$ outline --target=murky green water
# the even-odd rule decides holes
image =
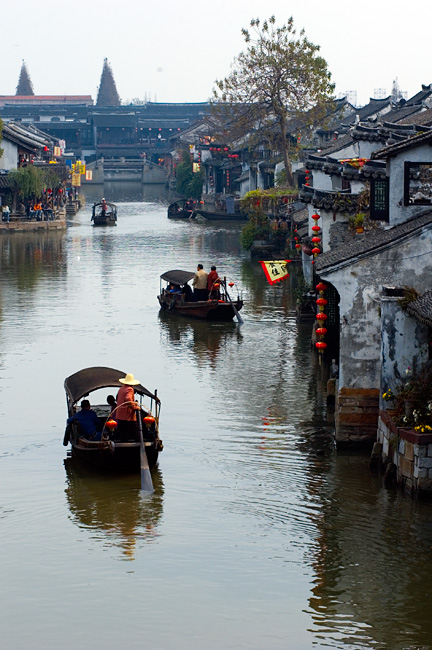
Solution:
[[[430,562],[432,557],[432,504],[413,503],[406,496],[383,489],[380,479],[369,474],[367,456],[336,454],[325,421],[325,398],[319,379],[321,372],[309,343],[309,326],[298,326],[293,310],[293,280],[270,288],[260,268],[241,252],[236,224],[174,222],[166,218],[166,208],[155,202],[120,203],[118,227],[94,229],[90,223],[90,205],[75,216],[66,233],[18,235],[0,238],[0,521],[2,541],[0,601],[1,645],[5,650],[50,649],[268,650],[326,648],[379,648],[396,650],[432,647]],[[151,498],[141,498],[138,477],[105,479],[71,463],[62,444],[66,411],[63,381],[67,375],[90,365],[109,365],[135,374],[150,390],[157,388],[162,401],[161,432],[165,447],[153,476],[156,491]],[[244,326],[180,321],[158,314],[159,274],[171,268],[195,269],[197,262],[216,263],[220,272],[237,281],[245,299]]]

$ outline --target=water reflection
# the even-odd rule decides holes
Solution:
[[[109,181],[102,184],[90,184],[82,187],[81,191],[85,196],[88,202],[99,201],[103,195],[108,200],[114,202],[125,202],[148,201],[167,204],[175,200],[178,196],[164,184],[144,184],[139,181]]]
[[[325,459],[320,459],[310,471],[310,485],[320,505],[319,513],[315,518],[318,534],[312,565],[315,572],[314,584],[309,602],[314,626],[312,631],[317,639],[324,640],[334,648],[356,647],[383,647],[395,649],[410,648],[429,648],[432,629],[428,599],[421,596],[429,593],[430,580],[424,564],[425,557],[432,555],[432,522],[427,516],[428,504],[420,503],[413,505],[409,497],[383,489],[379,478],[371,475],[368,468],[369,457],[339,453],[330,463]],[[321,481],[316,479],[321,472]]]
[[[216,368],[218,358],[230,340],[235,340],[240,344],[243,337],[240,327],[233,322],[213,322],[183,319],[160,311],[159,316],[163,344],[169,344],[175,356],[180,357],[193,351],[198,365],[209,365],[212,370]]]
[[[29,291],[35,288],[42,278],[58,276],[62,274],[66,275],[66,261],[65,234],[61,232],[36,232],[32,233],[21,233],[0,237],[0,273],[8,279],[8,286],[12,286],[16,289]]]
[[[67,458],[64,462],[67,480],[65,492],[72,519],[80,528],[93,529],[103,534],[101,538],[106,547],[116,546],[120,548],[123,559],[134,560],[137,543],[140,539],[151,543],[158,535],[158,526],[162,515],[164,487],[160,469],[156,467],[151,471],[155,491],[151,497],[143,498],[140,491],[140,477],[135,475],[127,476],[113,476],[107,477],[81,463],[75,459]]]

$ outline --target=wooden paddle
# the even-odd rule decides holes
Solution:
[[[236,317],[239,324],[241,324],[244,322],[233,302],[228,292],[227,287],[226,279],[224,277],[224,281],[225,293],[229,300],[233,308]]]
[[[149,493],[154,493],[154,488],[150,471],[143,437],[142,414],[141,409],[136,411],[139,434],[140,440],[140,456],[141,478],[141,491]]]

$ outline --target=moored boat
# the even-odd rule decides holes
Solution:
[[[117,206],[114,204],[103,200],[102,198],[102,202],[94,203],[92,207],[92,215],[91,220],[94,226],[117,226]]]
[[[193,291],[189,283],[194,277],[194,272],[177,269],[165,272],[160,277],[161,284],[158,299],[161,309],[167,313],[199,319],[218,321],[230,321],[235,317],[242,322],[238,312],[243,308],[243,300],[238,296],[233,302],[226,287],[235,283],[227,283],[226,279],[219,279],[209,293],[209,300],[194,300]],[[163,288],[161,282],[168,282],[167,286]]]
[[[154,467],[158,459],[158,455],[163,447],[159,434],[160,401],[155,390],[153,394],[139,382],[132,387],[139,398],[140,409],[135,412],[141,418],[142,440],[131,437],[127,439],[116,432],[117,425],[115,413],[109,403],[92,405],[91,409],[97,414],[102,432],[100,440],[94,440],[84,437],[78,421],[73,421],[67,425],[63,442],[66,447],[70,443],[72,455],[92,465],[105,469],[140,473],[140,456],[142,445],[144,446],[149,467]],[[78,401],[96,391],[109,388],[120,389],[124,383],[120,381],[125,373],[109,367],[90,367],[79,371],[66,378],[64,384],[69,419],[77,412]],[[149,406],[145,406],[141,403],[144,398],[151,401]]]

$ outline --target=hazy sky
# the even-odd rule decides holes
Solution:
[[[357,90],[358,104],[366,104],[377,88],[383,88],[390,94],[393,80],[397,78],[401,89],[411,96],[420,90],[422,84],[432,83],[431,55],[429,50],[432,7],[430,0],[419,0],[412,6],[398,0],[363,0],[357,3],[338,0],[309,0],[293,3],[283,0],[138,0],[70,2],[55,0],[21,0],[5,7],[2,12],[0,94],[15,95],[22,59],[27,63],[35,94],[87,94],[96,99],[104,57],[110,62],[121,99],[144,98],[161,102],[204,102],[211,96],[214,80],[228,75],[232,59],[246,47],[240,29],[248,27],[251,18],[258,17],[262,20],[274,14],[280,24],[292,15],[298,31],[303,27],[309,40],[321,46],[321,54],[326,60],[336,87],[336,95],[347,90]]]

